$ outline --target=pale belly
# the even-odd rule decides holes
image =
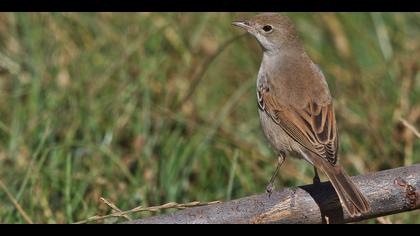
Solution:
[[[260,120],[263,131],[268,141],[277,153],[283,152],[286,154],[292,154],[294,157],[306,159],[309,163],[313,164],[312,163],[303,151],[304,148],[298,143],[295,141],[277,124],[264,112],[258,109],[259,112]]]

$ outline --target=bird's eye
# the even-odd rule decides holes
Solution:
[[[266,33],[267,31],[267,33],[272,31],[272,29],[273,29],[271,25],[266,25],[262,28]]]

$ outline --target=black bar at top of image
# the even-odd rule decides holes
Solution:
[[[417,5],[415,0],[400,0],[396,1],[386,0],[286,0],[4,0],[0,5],[0,10],[5,11],[136,11],[187,12],[198,12],[203,11],[210,12],[215,11],[234,12],[257,12],[272,11],[285,12],[289,11],[300,12],[314,11],[319,12],[338,11],[342,12],[347,11],[389,11],[393,12],[398,11],[419,11],[420,9]]]

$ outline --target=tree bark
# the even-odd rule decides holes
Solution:
[[[298,187],[286,188],[272,193],[271,197],[266,194],[255,195],[218,204],[191,208],[182,210],[172,213],[126,222],[130,224],[160,224],[164,223],[201,224],[268,223],[343,223],[356,222],[381,216],[414,210],[420,207],[419,191],[420,187],[420,164],[393,169],[352,177],[352,179],[369,201],[372,209],[370,213],[352,218],[343,209],[336,193],[330,182],[326,182]]]

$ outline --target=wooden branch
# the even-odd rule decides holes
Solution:
[[[167,214],[126,222],[132,224],[180,223],[184,224],[201,223],[245,223],[349,223],[412,210],[420,208],[419,190],[420,186],[420,164],[411,166],[393,169],[352,177],[353,180],[370,202],[372,209],[370,213],[359,217],[351,218],[342,207],[330,182],[289,188],[273,192],[270,198],[265,194],[256,195],[218,204],[191,208]]]

